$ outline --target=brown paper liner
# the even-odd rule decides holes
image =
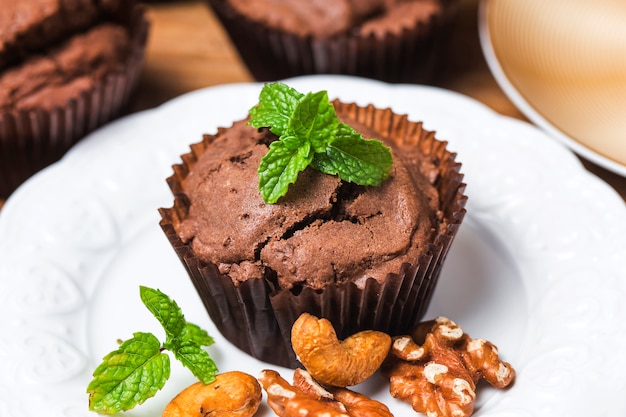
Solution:
[[[401,82],[424,83],[431,81],[437,70],[448,43],[450,29],[458,11],[458,0],[441,0],[442,12],[429,20],[418,23],[416,27],[406,29],[399,35],[388,33],[384,37],[370,36],[363,36],[353,33],[341,34],[326,38],[305,37],[270,28],[239,13],[229,4],[228,0],[206,0],[222,24],[250,72],[257,81],[269,81],[309,74],[336,74],[351,75],[377,79],[393,83]]]
[[[128,16],[118,16],[120,22],[128,26],[131,32],[131,51],[127,60],[119,69],[103,78],[91,91],[84,92],[71,100],[63,107],[50,110],[38,109],[15,111],[0,111],[0,198],[6,198],[22,183],[33,174],[61,158],[71,147],[90,132],[119,116],[129,100],[139,80],[149,28],[149,24],[143,7],[137,6],[127,11]]]
[[[393,335],[406,334],[419,323],[428,306],[448,250],[465,214],[465,186],[456,155],[446,149],[446,143],[435,139],[434,133],[424,130],[421,123],[410,122],[406,115],[396,115],[389,109],[378,109],[372,106],[363,107],[334,101],[337,111],[373,128],[398,143],[417,147],[424,155],[435,158],[441,171],[436,183],[440,196],[441,206],[447,226],[412,264],[404,264],[400,271],[390,271],[382,284],[370,278],[362,289],[351,283],[338,283],[317,291],[305,286],[298,292],[278,288],[272,279],[250,279],[235,286],[228,276],[221,275],[214,264],[205,265],[195,257],[190,246],[182,242],[175,230],[187,215],[189,202],[180,185],[215,136],[205,135],[204,140],[191,146],[191,152],[182,156],[183,163],[174,166],[174,173],[167,181],[175,197],[173,208],[158,209],[162,217],[160,225],[185,267],[212,320],[224,337],[242,350],[263,361],[282,366],[294,368],[299,365],[291,348],[291,326],[302,312],[330,319],[341,339],[361,330],[372,329],[383,331]]]

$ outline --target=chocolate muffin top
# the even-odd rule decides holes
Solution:
[[[84,31],[94,25],[115,15],[122,6],[122,0],[4,0],[0,0],[0,70],[46,48],[65,39],[75,33]]]
[[[49,109],[57,105],[64,105],[68,98],[75,97],[82,91],[91,89],[94,83],[119,66],[127,56],[130,48],[130,37],[127,29],[116,21],[116,17],[125,6],[121,0],[0,0],[0,110],[39,108]]]
[[[121,26],[106,23],[95,27],[84,34],[76,35],[64,44],[44,55],[36,55],[27,60],[23,64],[7,69],[4,73],[0,73],[0,110],[14,109],[18,110],[33,108],[51,109],[55,106],[63,106],[71,97],[77,97],[80,92],[92,89],[95,83],[106,74],[114,70],[127,56],[130,42],[127,31]]]
[[[235,283],[242,280],[264,277],[276,281],[281,288],[289,289],[303,285],[318,289],[332,282],[352,281],[361,286],[368,277],[382,282],[389,272],[398,272],[403,262],[411,263],[444,227],[438,193],[432,183],[438,171],[430,161],[425,160],[413,149],[405,149],[365,127],[346,119],[339,114],[340,120],[351,125],[366,138],[376,138],[391,146],[394,162],[390,176],[380,187],[366,187],[344,182],[338,178],[307,168],[277,204],[265,204],[259,192],[257,169],[269,143],[277,138],[267,129],[257,130],[247,125],[244,119],[208,138],[212,141],[184,181],[183,188],[190,202],[188,217],[178,226],[177,232],[183,241],[190,242],[195,255],[204,262],[216,264],[221,272],[230,276]]]
[[[228,0],[232,7],[239,13],[254,21],[258,21],[269,27],[304,36],[327,37],[346,32],[351,30],[366,36],[373,34],[377,36],[382,36],[387,33],[399,33],[405,28],[414,27],[418,22],[426,20],[441,10],[441,4],[436,0],[314,0],[310,1],[292,0]]]

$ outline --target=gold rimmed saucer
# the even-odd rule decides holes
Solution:
[[[479,24],[482,48],[488,64],[500,86],[514,103],[530,120],[567,145],[579,155],[626,177],[626,0],[600,0],[592,2],[585,0],[482,0],[480,9]]]

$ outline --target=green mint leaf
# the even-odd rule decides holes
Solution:
[[[205,384],[208,384],[214,381],[217,373],[218,369],[215,363],[211,358],[208,353],[195,343],[191,341],[187,341],[177,346],[172,346],[171,350],[177,359],[196,376],[199,380]]]
[[[316,93],[310,93],[303,97],[297,104],[287,128],[286,134],[302,138],[302,142],[309,141],[315,153],[323,152],[334,137],[337,129],[338,119],[334,108],[330,102],[326,91],[321,91]]]
[[[89,410],[110,414],[130,409],[150,398],[163,387],[170,374],[170,358],[163,350],[168,349],[199,379],[205,383],[214,381],[218,369],[208,353],[201,347],[211,345],[215,342],[207,332],[195,324],[186,322],[182,312],[177,303],[161,291],[141,286],[140,295],[143,302],[162,325],[166,332],[166,340],[163,344],[151,333],[134,333],[133,338],[121,343],[118,349],[105,356],[101,364],[94,370],[93,377],[86,390],[89,395]]]
[[[169,356],[161,352],[161,346],[159,340],[151,333],[134,333],[133,338],[122,343],[118,349],[105,356],[102,362],[93,373],[94,378],[86,389],[89,394],[89,410],[110,414],[128,410],[154,396],[164,385],[170,374],[170,367]]]
[[[332,175],[338,175],[338,170],[336,166],[334,161],[325,153],[316,153],[310,165],[313,169],[317,170],[325,174]]]
[[[280,141],[285,147],[289,149],[296,150],[301,147],[307,145],[307,139],[304,137],[294,135],[290,134],[286,134],[280,137]]]
[[[278,137],[278,141],[272,143],[267,154],[263,157],[258,169],[260,193],[266,203],[272,204],[287,193],[288,187],[296,181],[298,174],[310,165],[321,172],[338,176],[343,180],[363,185],[380,185],[388,176],[391,169],[392,161],[390,150],[378,140],[365,140],[349,126],[339,122],[333,105],[329,102],[327,91],[322,91],[305,95],[282,83],[265,84],[260,94],[259,104],[250,110],[250,124],[256,128],[267,127]]]
[[[340,124],[334,141],[328,145],[324,154],[316,154],[314,166],[324,173],[337,174],[342,180],[368,186],[378,186],[388,177],[392,164],[392,157],[389,149],[378,140],[365,140],[351,127],[345,124]]]
[[[179,307],[176,302],[159,290],[143,286],[140,286],[140,296],[143,303],[154,316],[161,324],[166,332],[167,338],[175,338],[181,335],[185,328],[185,320],[182,311]]]
[[[304,95],[283,83],[274,83],[270,84],[265,84],[260,94],[258,105],[249,110],[251,118],[249,124],[256,128],[265,127],[269,127],[272,132],[278,136],[282,136],[284,134],[298,102]]]
[[[271,143],[267,154],[262,158],[258,169],[259,177],[259,188],[264,201],[270,204],[275,203],[278,199],[286,194],[289,185],[295,182],[299,173],[309,165],[313,157],[310,146],[307,142],[301,148],[293,149],[287,148],[282,141],[276,141]]]
[[[192,323],[187,322],[186,325],[185,330],[182,336],[182,340],[189,340],[195,343],[199,346],[210,346],[214,344],[214,339],[203,329],[196,325]]]

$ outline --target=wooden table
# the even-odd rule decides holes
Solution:
[[[138,91],[131,105],[131,112],[152,108],[177,96],[196,89],[226,83],[254,81],[221,26],[208,6],[202,1],[160,1],[147,2],[149,18],[152,22],[144,69]],[[459,18],[453,32],[446,69],[433,83],[438,86],[464,94],[480,101],[501,114],[523,120],[527,120],[502,91],[491,74],[484,59],[479,42],[477,24],[478,0],[462,0]],[[607,182],[626,200],[626,178],[608,171],[586,160],[581,160],[587,169]]]

